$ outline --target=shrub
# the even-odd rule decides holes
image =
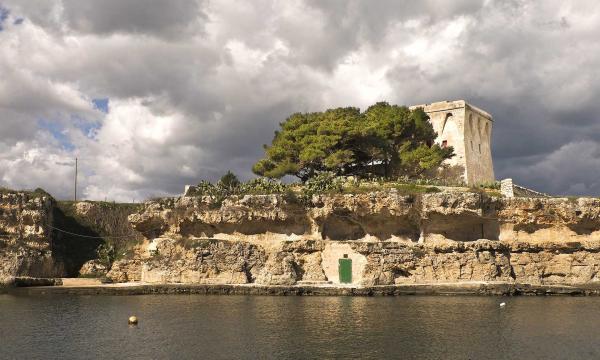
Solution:
[[[224,174],[218,182],[217,182],[216,186],[220,191],[221,193],[229,195],[234,194],[238,191],[241,184],[237,176],[230,171],[228,171],[225,175]]]
[[[501,186],[500,182],[498,181],[493,181],[489,182],[483,182],[476,185],[480,188],[488,189],[499,190]]]
[[[217,196],[219,193],[219,189],[213,184],[208,181],[204,180],[202,180],[199,184],[195,186],[189,191],[189,195],[192,196]]]
[[[279,181],[262,178],[256,178],[248,181],[240,185],[239,190],[239,194],[279,194],[283,193],[287,190],[288,186],[284,184]]]
[[[283,194],[283,198],[287,203],[297,205],[304,205],[305,203],[302,198],[297,195],[294,191],[294,190],[288,187]]]
[[[303,186],[306,193],[311,195],[316,194],[332,193],[337,192],[342,192],[343,189],[344,179],[336,176],[330,172],[323,172],[306,181]]]

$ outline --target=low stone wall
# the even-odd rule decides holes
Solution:
[[[511,178],[501,180],[501,191],[502,195],[508,198],[517,197],[527,197],[531,198],[544,197],[549,197],[549,195],[544,193],[539,192],[519,185],[514,184]]]
[[[600,286],[596,285],[583,284],[579,286],[563,286],[541,285],[506,283],[473,283],[447,284],[418,284],[360,287],[288,286],[232,285],[202,284],[175,284],[133,285],[112,285],[77,287],[63,287],[59,286],[51,287],[22,288],[6,290],[15,293],[38,296],[59,294],[66,295],[119,295],[123,296],[138,295],[174,295],[178,294],[213,295],[259,295],[282,296],[391,296],[414,295],[487,295],[499,296],[542,295],[596,296],[600,295]]]

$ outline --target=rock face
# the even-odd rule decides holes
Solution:
[[[167,238],[157,239],[157,253],[149,258],[142,267],[141,275],[144,280],[150,282],[214,283],[233,284],[241,284],[254,282],[260,269],[264,267],[265,259],[265,252],[255,245],[245,242],[235,242],[223,240],[198,239],[183,241]]]
[[[381,285],[475,281],[494,281],[539,284],[582,284],[598,281],[600,268],[600,200],[588,198],[577,199],[523,198],[504,199],[474,192],[456,191],[407,196],[392,191],[365,194],[314,196],[309,204],[302,205],[278,195],[259,195],[228,198],[220,204],[210,197],[198,198],[186,197],[150,202],[138,213],[130,216],[131,225],[152,243],[153,254],[143,251],[133,260],[143,265],[117,271],[113,268],[109,274],[116,281],[126,278],[159,283],[202,283],[292,285],[302,281],[339,283],[339,260],[345,258],[352,260],[351,276],[353,285]]]
[[[13,282],[15,277],[27,276],[32,277],[50,277],[59,276],[64,273],[62,264],[58,263],[53,256],[52,229],[48,226],[52,225],[52,211],[54,203],[50,196],[44,194],[27,192],[17,192],[1,191],[0,196],[0,284],[9,284]]]
[[[132,248],[143,241],[143,236],[135,231],[131,226],[128,220],[129,214],[139,211],[139,206],[135,204],[118,204],[103,202],[80,201],[76,203],[70,202],[58,202],[54,208],[54,227],[61,230],[55,230],[53,234],[55,246],[57,253],[63,260],[68,276],[72,277],[84,274],[92,276],[86,272],[94,269],[89,268],[89,264],[102,263],[109,268],[114,258],[122,258],[128,252],[133,252]]]
[[[313,196],[308,203],[284,195],[250,195],[230,198],[220,201],[210,197],[184,197],[149,202],[129,216],[129,224],[123,223],[124,213],[115,213],[113,221],[101,215],[93,205],[77,204],[77,215],[98,219],[97,226],[120,226],[120,232],[135,232],[130,253],[121,253],[109,270],[91,258],[81,258],[77,270],[86,276],[106,276],[116,282],[143,281],[153,283],[252,284],[289,286],[299,283],[340,282],[340,262],[352,264],[344,277],[350,277],[353,285],[381,285],[487,281],[541,285],[557,284],[564,285],[591,284],[600,281],[600,199],[500,198],[474,192],[447,190],[439,193],[403,195],[393,190],[359,194]],[[66,252],[57,252],[53,214],[57,204],[45,194],[3,191],[0,196],[0,283],[11,283],[15,277],[53,277],[65,275]]]
[[[100,277],[105,276],[108,271],[107,266],[97,259],[93,259],[95,260],[90,260],[83,264],[83,265],[79,271],[79,275],[83,277]]]

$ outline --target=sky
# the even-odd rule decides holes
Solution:
[[[366,107],[381,100],[402,106],[462,98],[494,115],[492,147],[496,179],[511,177],[517,183],[553,195],[600,195],[600,1],[400,1],[306,0],[302,1],[158,0],[0,0],[0,186],[19,189],[43,188],[61,200],[73,195],[74,158],[78,157],[80,197],[93,200],[140,201],[149,197],[180,194],[185,185],[218,178],[229,169],[245,180],[253,177],[251,166],[263,153],[262,144],[270,142],[279,123],[293,112],[319,111],[338,106]]]

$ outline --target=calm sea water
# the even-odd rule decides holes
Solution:
[[[34,296],[0,295],[0,359],[71,359],[120,358],[129,359],[170,358],[175,359],[202,358],[206,359],[267,358],[286,359],[334,358],[461,359],[583,359],[600,358],[600,298],[546,297],[499,298],[495,297],[391,297],[387,298],[331,297],[203,296],[198,295],[92,296],[42,295]],[[135,327],[127,326],[127,318],[132,314],[137,315],[141,322]],[[505,301],[508,305],[500,309],[499,303]]]

